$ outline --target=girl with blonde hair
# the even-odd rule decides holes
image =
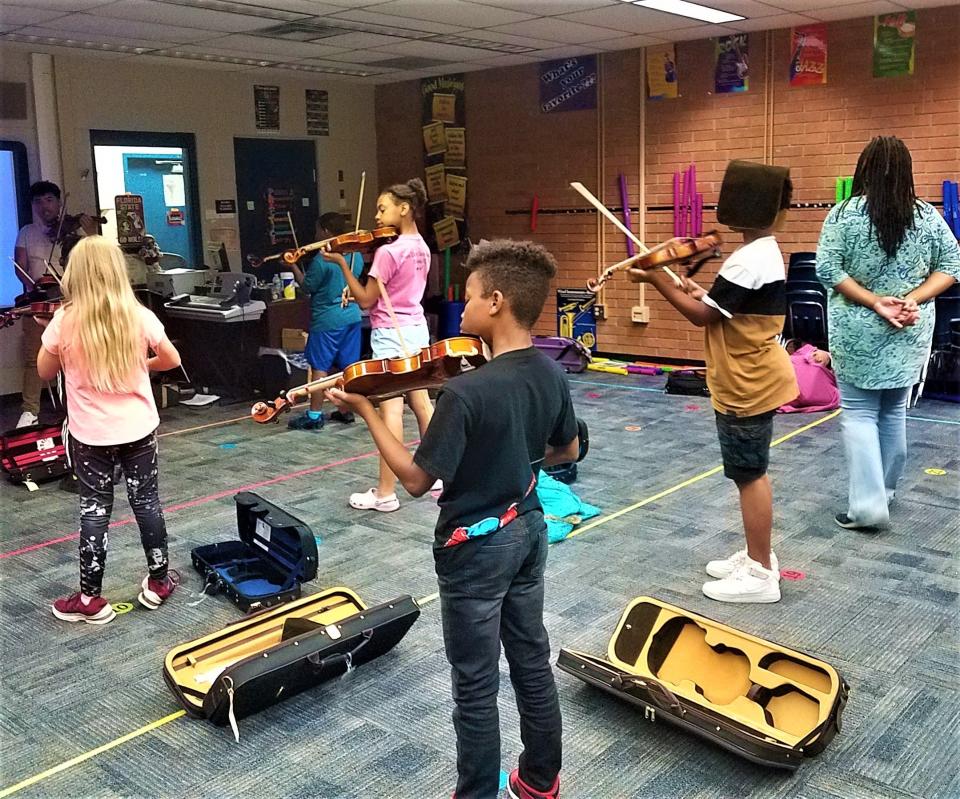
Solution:
[[[37,363],[40,378],[49,380],[64,371],[69,414],[71,459],[80,487],[80,591],[53,603],[52,613],[63,621],[107,624],[116,614],[101,593],[106,557],[107,535],[114,500],[113,481],[114,466],[120,463],[126,478],[128,498],[137,521],[148,566],[138,601],[149,609],[156,609],[171,595],[177,583],[168,572],[166,529],[158,492],[157,428],[159,420],[148,373],[178,367],[181,359],[156,316],[139,304],[131,288],[120,248],[99,235],[83,238],[72,250],[62,285],[64,303],[45,327]],[[148,358],[148,347],[156,354]]]

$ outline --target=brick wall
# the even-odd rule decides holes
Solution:
[[[611,206],[620,206],[617,178],[622,171],[628,178],[631,206],[641,203],[640,178],[644,175],[645,207],[672,204],[672,174],[696,163],[698,188],[708,205],[716,202],[724,168],[731,158],[764,159],[791,167],[797,203],[832,202],[836,176],[851,175],[862,147],[875,134],[894,134],[903,138],[912,151],[918,194],[929,201],[941,201],[941,180],[960,178],[960,89],[955,78],[960,72],[960,6],[918,11],[916,74],[905,78],[872,78],[872,18],[828,23],[829,56],[827,85],[795,88],[788,85],[790,30],[755,33],[750,35],[750,91],[734,95],[713,95],[713,41],[705,40],[676,44],[681,97],[668,101],[644,101],[643,53],[637,50],[603,54],[601,61],[601,100],[599,110],[541,114],[538,105],[538,65],[466,73],[468,187],[468,215],[472,238],[523,237],[540,241],[555,254],[560,265],[557,286],[580,287],[603,266],[625,258],[624,237],[594,213],[539,215],[537,231],[531,234],[529,214],[511,215],[505,211],[528,209],[536,192],[541,208],[584,208],[585,204],[567,183],[578,179]],[[645,293],[651,321],[644,325],[630,322],[630,308],[640,302],[640,288],[616,277],[605,291],[606,318],[597,324],[601,351],[658,357],[702,359],[701,334],[649,289]],[[419,88],[415,82],[377,88],[378,167],[382,183],[394,182],[422,172]],[[784,252],[815,249],[825,209],[794,209],[780,238]],[[647,211],[634,225],[642,222],[649,245],[672,236],[672,211]],[[555,305],[551,296],[535,332],[555,333]],[[716,264],[703,269],[701,282],[709,284],[717,271]],[[704,229],[715,226],[715,214],[704,210]],[[725,229],[729,243],[736,236]]]

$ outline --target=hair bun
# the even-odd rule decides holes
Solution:
[[[417,202],[417,208],[421,207],[425,205],[427,200],[427,194],[425,186],[423,182],[419,177],[415,177],[405,183],[415,195]]]

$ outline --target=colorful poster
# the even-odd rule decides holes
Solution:
[[[749,76],[748,45],[748,33],[739,33],[728,36],[717,38],[715,48],[715,93],[723,93],[744,92],[748,90]]]
[[[447,147],[446,143],[444,126],[442,122],[434,122],[423,126],[423,135],[425,150],[428,155],[434,155],[445,152]]]
[[[461,168],[465,167],[465,128],[461,127],[450,127],[445,130],[446,135],[447,149],[445,157],[445,163],[448,168]]]
[[[316,136],[329,136],[328,96],[328,92],[324,90],[316,90],[306,89],[305,94],[306,118],[306,129],[307,135]]]
[[[434,93],[432,100],[432,120],[439,121],[450,124],[454,124],[456,120],[455,116],[456,110],[456,95],[444,93]]]
[[[462,219],[464,214],[466,202],[467,178],[459,175],[451,174],[446,174],[446,199],[445,208],[446,214],[458,219]]]
[[[873,73],[874,77],[888,77],[914,74],[916,15],[914,11],[903,12],[883,15],[874,18],[874,34]]]
[[[825,23],[817,23],[794,28],[792,34],[790,71],[789,80],[791,86],[818,85],[827,83],[827,32]]]
[[[675,52],[675,46],[671,43],[658,46],[651,46],[646,49],[648,97],[652,99],[673,99],[678,97],[678,81]]]
[[[126,246],[138,246],[142,244],[145,235],[143,199],[141,195],[125,194],[115,196],[115,208],[118,244]]]
[[[540,108],[543,113],[548,113],[574,110],[595,109],[597,104],[597,86],[598,80],[597,59],[596,55],[588,55],[540,63]]]
[[[456,220],[451,216],[445,216],[432,225],[434,231],[438,252],[455,246],[459,243],[460,239]]]
[[[256,129],[261,130],[280,130],[279,111],[279,95],[280,91],[278,86],[254,85],[254,93]]]
[[[447,185],[446,181],[445,166],[442,162],[425,167],[425,180],[428,198],[429,203],[434,203],[443,202],[446,198]]]

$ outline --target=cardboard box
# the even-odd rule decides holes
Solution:
[[[308,333],[301,329],[283,328],[281,336],[282,345],[282,349],[289,351],[301,352],[305,349]]]

